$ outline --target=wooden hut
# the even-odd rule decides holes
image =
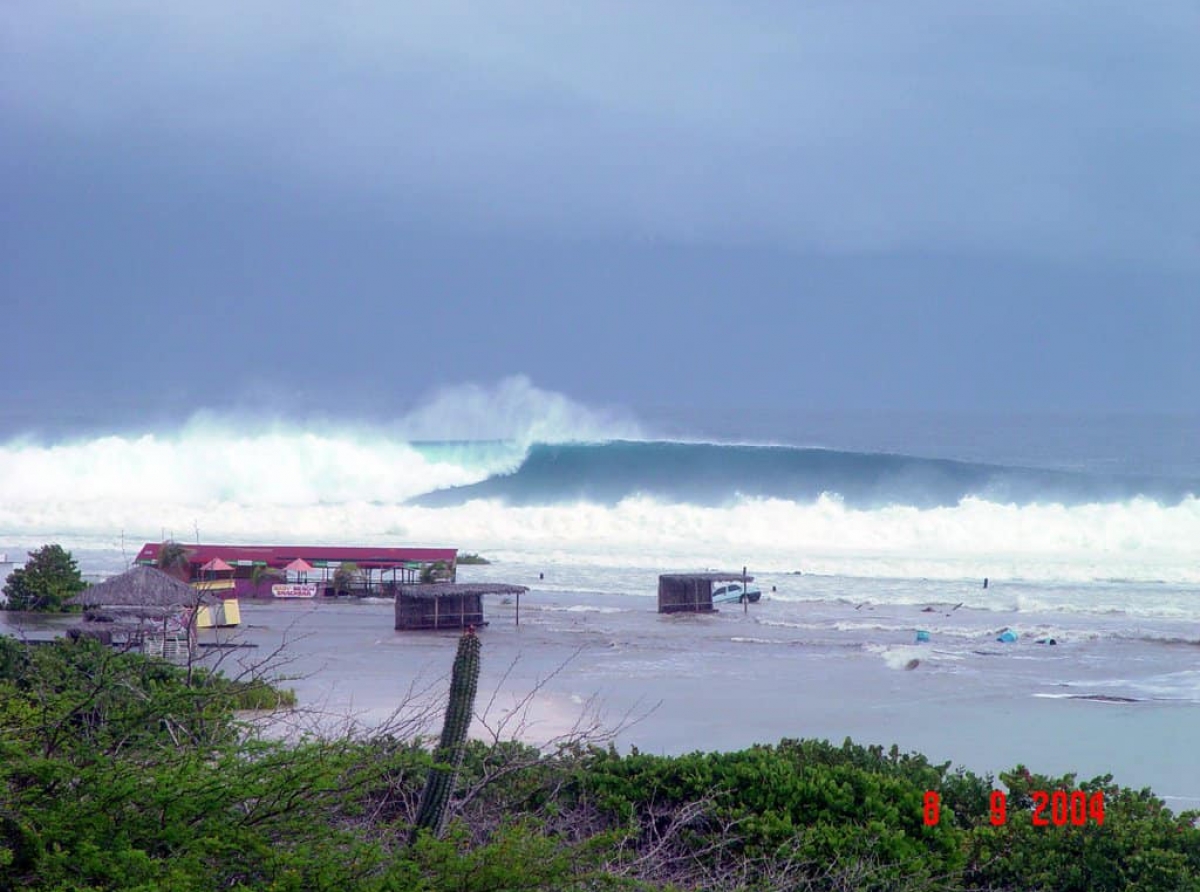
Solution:
[[[219,599],[155,568],[137,565],[125,573],[88,588],[74,597],[73,601],[84,606],[84,621],[71,629],[72,637],[93,637],[110,644],[173,660],[184,660],[193,655],[196,643],[196,613],[203,606],[213,607]]]
[[[457,629],[486,625],[481,598],[487,594],[515,595],[517,600],[517,622],[519,623],[519,596],[528,590],[525,586],[494,583],[429,583],[397,586],[395,602],[395,630]]]
[[[664,574],[659,576],[658,595],[658,613],[694,612],[712,612],[714,608],[712,599],[713,585],[718,582],[750,581],[754,578],[740,573],[716,572],[687,574]]]

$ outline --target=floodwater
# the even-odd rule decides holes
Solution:
[[[514,604],[488,598],[475,734],[515,736],[540,745],[578,733],[657,753],[734,749],[795,736],[898,746],[993,775],[1021,763],[1046,774],[1076,772],[1084,779],[1111,772],[1121,784],[1150,787],[1175,810],[1200,806],[1200,768],[1193,756],[1200,729],[1200,703],[1195,699],[1197,646],[1161,630],[1161,640],[1115,638],[1097,634],[1095,616],[1077,630],[1056,616],[1056,645],[1037,644],[1038,617],[1020,616],[1027,631],[1012,645],[994,640],[1003,616],[944,605],[865,605],[763,601],[748,608],[729,606],[711,615],[658,615],[652,599],[593,593],[532,591],[522,598],[519,626]],[[265,671],[296,691],[302,708],[293,718],[293,728],[334,733],[353,727],[360,731],[407,719],[404,730],[437,728],[458,632],[395,632],[390,601],[243,601],[241,628],[202,632],[206,657],[226,672]],[[38,619],[23,632],[43,635],[64,624],[64,618]],[[916,644],[915,629],[930,631],[930,642]]]

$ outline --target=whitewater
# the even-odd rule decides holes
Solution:
[[[1043,461],[994,462],[952,453],[922,455],[766,440],[760,443],[656,435],[652,424],[618,411],[591,409],[516,377],[490,387],[467,386],[440,391],[406,416],[389,423],[326,419],[301,423],[201,411],[175,427],[155,430],[91,431],[47,437],[15,433],[0,445],[0,549],[16,554],[52,540],[77,551],[93,573],[115,572],[144,541],[156,540],[453,546],[509,564],[576,566],[584,589],[644,594],[621,580],[624,568],[645,571],[749,566],[757,573],[895,581],[892,596],[920,601],[923,581],[963,582],[961,599],[991,605],[972,583],[984,577],[1033,586],[1021,596],[1028,607],[1200,618],[1192,588],[1200,583],[1200,486],[1187,468],[1119,470],[1111,462]]]
[[[568,726],[594,694],[620,714],[660,700],[660,710],[618,739],[650,752],[732,747],[802,735],[900,745],[991,772],[1023,762],[1048,771],[1115,772],[1123,782],[1154,787],[1173,807],[1200,806],[1200,773],[1193,754],[1200,704],[1200,673],[1193,668],[1200,639],[1200,460],[1176,421],[1034,422],[929,424],[926,418],[886,416],[841,426],[799,414],[782,422],[713,430],[700,415],[682,423],[589,407],[515,377],[492,385],[448,388],[397,420],[273,419],[259,413],[205,411],[166,426],[7,431],[0,421],[0,551],[15,556],[51,541],[69,547],[91,579],[120,571],[148,541],[448,546],[485,555],[493,564],[459,567],[459,581],[502,581],[529,586],[517,627],[512,604],[488,603],[489,684],[512,686],[513,700],[544,679],[544,728]],[[293,648],[300,700],[370,719],[394,708],[395,679],[441,672],[454,635],[414,637],[392,631],[391,604],[320,601],[305,605],[260,601],[243,604],[244,635],[264,649]],[[743,568],[764,593],[759,603],[702,617],[658,617],[654,599],[659,572]],[[0,632],[50,634],[70,619],[0,614]]]

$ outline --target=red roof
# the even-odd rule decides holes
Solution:
[[[353,562],[361,568],[390,569],[410,562],[429,563],[440,561],[451,563],[456,560],[458,549],[313,546],[240,546],[199,544],[193,545],[184,544],[189,562],[194,565],[201,565],[218,557],[232,564],[239,562],[259,562],[279,569],[299,558],[313,564],[320,562],[334,563]],[[135,560],[139,563],[155,563],[161,543],[146,543]]]

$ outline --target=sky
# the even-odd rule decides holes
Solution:
[[[524,379],[585,403],[639,411],[884,410],[1200,413],[1200,53],[1200,8],[1191,0],[1121,3],[798,0],[794,2],[265,3],[39,2],[0,5],[0,380],[8,415],[32,426],[58,419],[155,419],[234,407],[386,418],[408,410],[444,386]]]

